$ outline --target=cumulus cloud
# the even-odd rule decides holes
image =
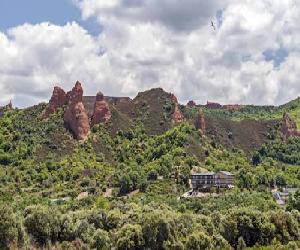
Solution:
[[[275,0],[246,0],[210,1],[188,0],[183,2],[178,0],[146,0],[142,1],[126,0],[115,0],[111,6],[103,6],[104,0],[78,0],[77,5],[81,8],[84,18],[96,17],[99,23],[104,29],[100,39],[109,52],[111,58],[122,58],[118,63],[118,67],[128,70],[132,76],[132,81],[128,83],[131,89],[143,89],[156,85],[160,85],[177,94],[182,101],[194,99],[202,103],[208,100],[214,100],[226,103],[231,102],[265,104],[278,104],[300,95],[300,87],[297,81],[297,64],[291,63],[298,57],[295,51],[299,50],[299,37],[298,32],[299,26],[300,0],[289,0],[285,1]],[[288,58],[276,57],[266,60],[265,52],[269,50],[276,51],[283,48],[287,51]],[[215,33],[210,26],[210,20],[214,20],[218,28]]]
[[[21,106],[25,106],[35,104],[40,101],[44,101],[50,96],[53,85],[58,84],[70,89],[77,79],[82,79],[87,82],[86,89],[87,94],[94,93],[99,87],[107,91],[105,80],[109,77],[110,69],[108,67],[106,56],[103,56],[102,49],[97,40],[76,23],[70,23],[63,26],[58,26],[47,23],[42,23],[37,25],[32,25],[26,24],[9,30],[7,35],[0,34],[0,48],[2,52],[0,59],[0,89],[1,87],[0,98],[1,104],[7,103],[9,99],[13,99],[15,104]],[[106,71],[105,77],[101,72]],[[114,88],[118,89],[117,82]]]
[[[300,94],[299,74],[300,70],[300,37],[298,33],[300,20],[300,0],[227,0],[223,1],[215,0],[208,1],[196,0],[74,0],[75,5],[81,10],[83,19],[96,18],[103,31],[98,37],[94,37],[76,23],[70,23],[64,26],[58,26],[47,23],[32,25],[27,24],[11,29],[5,34],[0,33],[0,48],[3,52],[0,58],[0,105],[12,98],[20,105],[27,105],[46,100],[49,96],[54,83],[60,83],[68,90],[78,78],[83,82],[87,94],[93,94],[99,89],[109,95],[128,95],[132,97],[139,91],[159,86],[175,93],[182,102],[192,99],[204,104],[207,100],[229,103],[279,104],[296,97]],[[217,27],[215,32],[210,25],[212,19]],[[283,57],[279,51],[285,51]]]
[[[81,8],[84,18],[88,18],[95,15],[99,21],[102,22],[109,21],[109,19],[114,18],[125,20],[132,25],[138,22],[147,22],[157,24],[164,25],[176,31],[191,31],[209,23],[210,23],[210,19],[216,15],[216,11],[223,8],[226,4],[227,0],[217,1],[219,0],[212,0],[208,1],[204,0],[185,0],[184,2],[180,0],[115,0],[111,1],[103,0],[76,0],[75,3]]]

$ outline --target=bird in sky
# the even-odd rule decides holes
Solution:
[[[214,25],[213,21],[211,21],[211,26],[212,26],[215,31],[216,29]]]

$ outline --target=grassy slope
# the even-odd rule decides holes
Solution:
[[[136,112],[138,115],[138,120],[142,121],[144,125],[145,129],[150,135],[154,135],[161,134],[168,130],[171,127],[170,116],[173,110],[171,99],[170,100],[171,95],[159,88],[155,89],[151,89],[151,90],[139,93],[137,97],[133,100],[135,105]]]
[[[236,147],[241,149],[248,153],[250,153],[257,149],[265,142],[265,138],[269,131],[276,123],[280,122],[284,112],[288,112],[296,122],[300,129],[300,98],[299,98],[279,107],[267,106],[246,106],[240,110],[216,109],[209,109],[203,106],[201,107],[188,108],[183,106],[181,108],[185,115],[192,124],[197,113],[201,109],[205,112],[206,119],[207,135],[213,138],[218,142],[227,147]]]
[[[210,109],[205,106],[201,106],[193,108],[188,108],[182,107],[186,115],[191,118],[197,113],[199,109],[202,109],[206,115],[210,115],[217,118],[229,119],[230,120],[239,121],[247,119],[252,120],[276,120],[281,119],[284,112],[290,113],[293,118],[297,123],[300,127],[300,98],[291,101],[283,105],[277,107],[271,106],[257,106],[249,105],[245,106],[239,110],[229,110],[224,108],[216,109]]]

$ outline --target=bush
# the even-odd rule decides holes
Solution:
[[[212,239],[204,233],[202,232],[196,232],[194,233],[188,237],[187,242],[187,249],[199,250],[208,249],[212,249]]]
[[[97,229],[94,234],[93,237],[93,242],[92,247],[97,249],[98,250],[106,249],[110,249],[111,245],[111,240],[109,236],[108,232],[105,231],[101,229]]]
[[[26,209],[25,226],[27,231],[36,241],[38,243],[42,245],[46,244],[47,241],[55,241],[58,239],[58,235],[60,230],[60,214],[58,211],[41,206],[33,206]]]
[[[144,241],[142,231],[142,229],[140,225],[136,225],[126,224],[128,225],[124,225],[121,229],[117,231],[116,236],[116,245],[117,249],[121,250],[134,249],[139,249],[144,245]]]
[[[0,209],[0,249],[7,249],[11,248],[8,246],[13,245],[22,246],[24,243],[24,238],[25,236],[23,228],[20,219],[15,215],[10,207],[6,206],[1,206]]]

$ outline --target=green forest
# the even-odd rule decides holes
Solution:
[[[280,130],[280,120],[284,112],[289,112],[298,124],[300,120],[300,104],[298,100],[279,107],[246,107],[240,111],[214,110],[200,107],[180,107],[187,120],[159,131],[152,120],[159,114],[151,115],[153,104],[145,102],[139,118],[129,123],[126,117],[118,109],[113,110],[112,122],[94,126],[87,140],[83,142],[76,141],[65,125],[63,119],[64,107],[45,120],[41,118],[46,105],[42,104],[25,109],[1,110],[0,115],[0,249],[172,249],[176,250],[195,249],[258,249],[263,250],[300,248],[300,191],[290,194],[284,207],[277,204],[270,190],[276,186],[280,191],[287,187],[300,189],[300,138],[294,137],[284,140]],[[203,198],[186,198],[180,197],[190,189],[190,176],[192,171],[229,171],[235,175],[234,189],[210,189]],[[239,133],[241,124],[256,126],[256,122],[275,122],[274,126],[267,125],[263,142],[259,138],[252,144]],[[207,122],[207,133],[204,137],[194,125],[193,118],[200,108],[204,111]],[[167,100],[159,112],[165,125],[169,123],[169,115],[173,107]],[[149,133],[150,129],[158,133]]]

